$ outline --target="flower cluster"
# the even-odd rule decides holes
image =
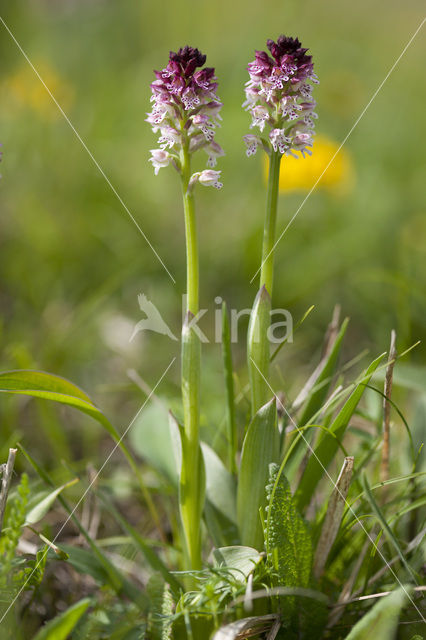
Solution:
[[[253,155],[259,146],[263,146],[268,153],[271,149],[282,154],[290,154],[296,157],[295,151],[300,151],[302,155],[311,154],[309,149],[313,143],[314,119],[318,117],[314,110],[316,104],[312,97],[312,83],[319,83],[314,71],[311,56],[306,55],[307,49],[301,47],[299,40],[281,35],[276,42],[268,39],[267,46],[271,55],[264,51],[255,51],[255,60],[248,65],[250,79],[246,84],[246,100],[243,106],[251,113],[252,119],[251,127],[258,127],[262,135],[246,135],[244,139],[247,147],[247,156]],[[267,126],[268,134],[265,138],[263,132]]]
[[[194,175],[191,185],[198,181],[202,184],[221,186],[218,180],[221,172],[211,170],[217,164],[217,157],[224,155],[224,151],[214,139],[215,128],[219,126],[221,118],[219,114],[222,105],[216,94],[217,85],[214,68],[203,67],[207,58],[198,49],[187,46],[175,53],[170,51],[168,65],[161,71],[155,71],[156,80],[151,84],[153,107],[147,118],[155,134],[159,131],[158,149],[151,150],[151,160],[156,174],[163,167],[172,164],[178,171],[182,171],[186,156],[202,148],[207,153],[209,170]],[[217,178],[212,181],[212,174]],[[208,174],[204,180],[203,173]]]

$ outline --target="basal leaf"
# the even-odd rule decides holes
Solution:
[[[174,602],[169,587],[160,575],[156,574],[150,578],[147,587],[147,593],[150,599],[150,608],[148,622],[149,637],[153,640],[170,640],[173,638],[172,631],[172,620],[174,609]]]
[[[75,604],[49,622],[34,636],[33,640],[66,640],[77,624],[91,603],[90,599],[85,598]]]
[[[237,518],[242,544],[259,549],[263,548],[263,533],[259,510],[265,508],[266,504],[265,487],[267,483],[269,474],[269,463],[278,461],[279,451],[279,436],[277,426],[276,402],[275,397],[258,411],[249,425],[243,444],[238,480],[237,499]]]
[[[121,449],[137,479],[142,493],[155,522],[159,526],[158,517],[150,495],[145,487],[140,470],[133,457],[119,433],[100,410],[81,389],[64,378],[41,371],[25,370],[17,370],[0,373],[0,392],[31,396],[51,400],[76,408],[82,412],[89,415],[100,423],[112,437]]]
[[[296,507],[289,484],[284,474],[279,472],[278,464],[271,464],[269,483],[266,488],[268,501],[267,510],[267,517],[265,523],[265,543],[268,561],[274,570],[274,581],[277,586],[304,588],[308,586],[312,567],[312,544],[307,527]]]

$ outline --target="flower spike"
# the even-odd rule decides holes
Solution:
[[[302,155],[311,154],[310,148],[313,144],[314,124],[317,115],[314,111],[316,104],[312,97],[312,83],[319,83],[313,69],[312,58],[302,46],[299,40],[281,35],[276,42],[268,39],[267,46],[271,55],[264,51],[255,51],[255,60],[248,65],[250,79],[246,84],[246,100],[243,106],[251,113],[252,119],[251,128],[257,127],[263,136],[248,135],[244,137],[248,156],[253,155],[259,146],[277,152],[298,157],[294,152],[299,150]],[[267,135],[262,134],[267,127]]]
[[[182,154],[188,152],[192,154],[203,148],[208,155],[208,167],[215,167],[217,157],[224,156],[224,151],[214,139],[216,129],[220,124],[221,118],[219,114],[222,104],[216,94],[217,84],[214,68],[203,67],[207,58],[198,49],[186,46],[176,53],[170,52],[168,64],[163,70],[154,72],[156,78],[151,85],[153,107],[146,120],[152,127],[154,133],[161,133],[158,140],[159,148],[151,151],[151,160],[156,175],[161,168],[171,164],[181,173]]]

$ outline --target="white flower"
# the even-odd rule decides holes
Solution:
[[[271,139],[272,146],[275,152],[279,150],[280,153],[283,154],[288,150],[290,145],[291,139],[285,135],[284,130],[278,129],[273,129],[269,135],[270,141]]]
[[[251,127],[258,126],[261,132],[264,130],[265,125],[265,121],[269,119],[269,113],[265,106],[257,105],[252,108],[251,112],[252,116],[252,122]]]
[[[192,175],[189,184],[189,189],[192,189],[196,182],[200,182],[204,186],[212,186],[219,189],[224,185],[219,181],[221,171],[217,171],[210,169],[200,172],[198,172]]]
[[[208,146],[205,146],[204,149],[208,155],[208,161],[207,163],[209,167],[214,167],[217,163],[217,158],[225,155],[225,153],[220,145],[216,141],[212,140]]]
[[[180,142],[181,138],[181,133],[174,128],[170,126],[161,127],[161,135],[158,141],[162,149],[171,148],[176,144],[174,143]]]
[[[155,175],[157,175],[160,169],[169,165],[172,159],[172,157],[168,152],[163,149],[154,149],[150,151],[152,157],[149,160],[153,165],[155,171]]]
[[[248,134],[243,137],[245,143],[247,148],[246,153],[247,156],[249,157],[255,154],[257,150],[257,147],[262,145],[262,143],[258,136],[252,134]]]

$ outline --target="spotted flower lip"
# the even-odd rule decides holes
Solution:
[[[186,151],[192,154],[201,149],[205,150],[208,155],[208,167],[215,167],[217,158],[224,155],[224,151],[215,140],[216,128],[220,126],[220,112],[222,105],[216,93],[218,86],[214,68],[204,66],[207,57],[196,48],[186,46],[175,52],[170,52],[167,66],[160,71],[155,71],[155,80],[151,83],[152,97],[151,95],[152,110],[147,116],[146,120],[152,127],[154,133],[160,132],[158,152],[167,150],[173,165],[179,172],[181,168],[182,154]],[[156,173],[166,164],[164,160],[157,161],[152,150],[152,162]],[[158,158],[163,157],[157,154]]]
[[[297,157],[296,150],[304,156],[311,153],[310,149],[313,144],[314,120],[318,117],[314,110],[316,103],[312,96],[312,84],[318,83],[318,79],[313,70],[312,56],[306,54],[308,49],[302,47],[299,39],[280,35],[276,42],[271,39],[267,40],[268,51],[255,51],[255,60],[249,63],[248,70],[250,78],[246,85],[246,100],[243,105],[252,115],[251,128],[257,127],[262,135],[248,135],[244,137],[247,148],[247,156],[253,155],[259,146],[263,146],[270,154],[272,151]]]

